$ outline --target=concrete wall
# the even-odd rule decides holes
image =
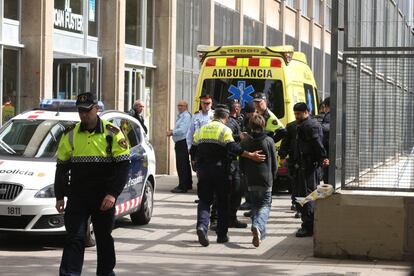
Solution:
[[[22,6],[21,9],[21,43],[26,47],[22,50],[21,63],[21,111],[33,107],[33,104],[37,104],[40,98],[52,98],[53,82],[53,25],[54,15],[53,10],[54,4],[54,0],[45,0],[43,1],[21,1]]]
[[[326,199],[317,201],[315,213],[314,255],[318,257],[379,259],[396,260],[408,259],[414,251],[414,244],[412,235],[414,218],[410,218],[414,215],[414,196],[396,195],[391,196],[383,195],[355,194],[336,194]]]

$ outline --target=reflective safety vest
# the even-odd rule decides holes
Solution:
[[[284,128],[284,126],[280,120],[268,109],[267,110],[268,116],[265,116],[266,123],[265,124],[265,131],[267,132],[271,132],[275,133],[278,129],[282,127]]]
[[[99,162],[117,162],[129,160],[130,156],[129,146],[122,132],[116,127],[109,122],[103,119],[100,119],[99,124],[94,132],[90,133],[88,130],[82,131],[80,128],[80,122],[70,128],[66,129],[60,141],[58,148],[57,163],[63,163],[69,162],[76,163]]]
[[[212,143],[224,146],[229,143],[234,141],[231,129],[221,122],[216,120],[210,122],[203,126],[194,133],[193,140],[193,145],[198,145],[204,143]]]

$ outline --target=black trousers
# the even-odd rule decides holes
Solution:
[[[216,231],[218,235],[226,235],[228,231],[229,189],[230,189],[227,172],[223,165],[216,163],[199,163],[197,168],[198,176],[198,189],[197,191],[199,199],[197,218],[197,227],[201,227],[206,230],[208,229],[210,214],[210,207],[215,199],[217,206],[217,229]]]
[[[242,197],[244,193],[243,188],[241,184],[241,180],[239,164],[239,160],[233,160],[230,167],[230,171],[228,174],[229,183],[230,187],[229,194],[229,221],[233,221],[237,219],[237,212],[240,206]],[[215,199],[213,202],[211,209],[211,213],[210,220],[213,224],[217,219],[217,204]]]
[[[177,186],[183,190],[192,189],[192,175],[190,163],[189,158],[189,154],[186,139],[181,140],[175,143],[176,165],[179,181],[179,185]]]
[[[88,196],[70,195],[68,199],[64,217],[67,236],[60,267],[60,276],[68,276],[81,275],[84,258],[84,243],[89,216],[91,219],[95,235],[97,251],[97,275],[104,276],[115,275],[113,271],[116,261],[114,245],[114,241],[111,234],[114,224],[114,219],[115,207],[105,211],[98,210],[105,195],[92,195]]]
[[[240,174],[239,161],[237,160],[233,160],[231,164],[229,176],[230,188],[230,200],[229,221],[233,221],[237,219],[237,212],[240,206],[243,193],[243,190],[241,184]]]
[[[314,191],[317,187],[320,181],[320,167],[308,168],[299,167],[294,170],[294,177],[296,186],[295,193],[296,197],[305,197]],[[302,227],[305,229],[313,233],[314,215],[314,201],[307,203],[303,206],[296,204],[297,210],[301,211]]]

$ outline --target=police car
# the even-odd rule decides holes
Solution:
[[[40,233],[57,233],[65,231],[63,215],[58,213],[55,208],[54,182],[57,150],[60,137],[66,127],[80,120],[75,108],[75,101],[65,100],[44,100],[41,104],[41,109],[28,111],[14,117],[0,128],[0,231],[8,231]],[[136,119],[121,111],[102,111],[104,106],[100,103],[100,117],[109,121],[122,130],[131,148],[131,159],[128,182],[116,202],[116,218],[129,215],[133,224],[141,225],[149,223],[152,215],[155,184],[155,157],[154,150],[140,124]]]

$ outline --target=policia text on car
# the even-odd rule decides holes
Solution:
[[[110,123],[97,116],[98,109],[96,101],[91,93],[83,93],[78,96],[76,104],[81,122],[74,125],[66,130],[59,143],[57,165],[55,180],[56,202],[56,209],[60,212],[65,211],[65,226],[68,233],[60,267],[60,275],[80,275],[82,270],[84,255],[84,240],[89,217],[91,217],[97,245],[98,262],[97,267],[97,275],[114,275],[115,259],[114,241],[111,235],[114,222],[115,202],[127,181],[130,154],[129,147],[122,132]],[[66,208],[64,209],[64,195],[68,197]],[[70,172],[70,184],[68,175]]]
[[[197,233],[200,244],[207,247],[209,243],[207,232],[210,214],[210,207],[213,202],[214,196],[216,196],[218,217],[217,234],[217,243],[224,243],[228,241],[228,217],[229,191],[230,187],[228,175],[231,161],[228,157],[228,152],[261,162],[266,157],[258,152],[251,152],[243,151],[239,145],[234,141],[231,130],[225,125],[229,116],[229,111],[225,105],[217,105],[214,114],[214,119],[200,128],[194,134],[193,146],[191,148],[191,154],[196,157],[198,178],[198,195],[199,199],[197,215]]]

